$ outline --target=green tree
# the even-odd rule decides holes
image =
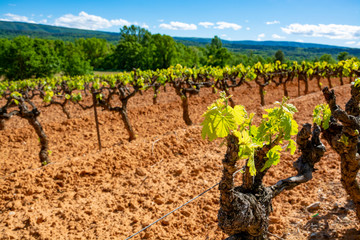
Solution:
[[[348,52],[340,52],[337,57],[337,60],[340,61],[350,59],[351,57]]]
[[[183,66],[191,67],[200,66],[206,65],[207,61],[206,55],[206,51],[204,48],[198,47],[194,47],[192,46],[188,47],[181,43],[177,43],[176,46],[176,55],[172,64],[173,65],[180,64]]]
[[[275,61],[281,61],[279,62],[284,63],[285,61],[285,56],[283,52],[284,51],[278,50],[275,54]]]
[[[151,69],[157,69],[157,68],[161,69],[170,67],[174,62],[173,61],[176,56],[176,44],[173,38],[169,36],[165,35],[155,34],[156,35],[152,35],[152,44],[154,47],[154,49],[152,57],[153,60]]]
[[[54,49],[53,41],[47,40],[28,38],[30,37],[21,36],[13,39],[14,40],[8,41],[4,40],[0,42],[1,45],[0,49],[0,75],[4,75],[7,79],[12,80],[24,79],[34,77],[42,77],[51,76],[60,70],[60,61]]]
[[[149,46],[151,43],[151,33],[145,29],[133,25],[129,27],[125,26],[120,30],[120,39],[114,53],[115,65],[114,63],[115,68],[120,69],[127,70],[131,70],[135,68],[149,69],[152,62],[151,56],[151,51],[149,51]]]
[[[112,53],[113,49],[112,50],[112,45],[105,40],[106,39],[100,39],[94,38],[84,39],[82,38],[75,41],[75,45],[84,53],[86,60],[90,60],[90,65],[96,69],[99,69],[104,60],[108,55]]]
[[[63,59],[62,70],[64,75],[74,76],[81,75],[91,74],[93,69],[90,64],[90,61],[86,60],[86,59],[83,52],[72,43],[70,42],[66,44]]]
[[[319,59],[320,61],[325,62],[332,63],[330,64],[336,63],[335,59],[329,54],[323,54]]]
[[[211,44],[206,46],[207,50],[207,65],[224,67],[231,59],[231,54],[226,48],[222,47],[222,43],[220,37],[216,36],[211,40]]]

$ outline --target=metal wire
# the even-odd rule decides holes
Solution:
[[[201,196],[215,187],[221,183],[219,182],[217,183],[200,194],[195,197],[184,204],[180,206],[168,213],[163,216],[147,226],[139,231],[135,233],[129,237],[124,240],[128,240],[132,238],[140,233],[144,231],[148,228],[160,221],[169,215],[185,206]]]

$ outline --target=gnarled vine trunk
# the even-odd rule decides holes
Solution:
[[[323,89],[324,96],[330,108],[332,116],[330,121],[329,128],[325,130],[323,128],[323,136],[333,149],[339,154],[341,161],[341,183],[355,205],[357,217],[360,221],[360,189],[359,184],[356,179],[357,174],[360,170],[358,153],[360,153],[359,144],[360,120],[360,111],[359,107],[360,99],[360,89],[353,86],[351,88],[351,98],[346,105],[345,111],[340,108],[336,103],[336,99],[334,90],[330,91],[327,87]]]
[[[4,130],[5,128],[5,119],[0,119],[0,130]]]
[[[181,97],[182,105],[181,104],[183,111],[183,119],[188,126],[192,125],[192,120],[190,119],[189,110],[188,97],[185,95],[184,95]]]
[[[29,100],[29,104],[33,107],[32,108],[31,112],[26,105],[25,101],[22,99],[20,99],[19,104],[19,110],[18,115],[23,118],[27,120],[29,123],[34,129],[39,138],[41,149],[39,153],[40,162],[44,165],[50,163],[49,154],[49,146],[48,148],[49,143],[48,139],[40,123],[37,118],[40,114],[40,112]]]
[[[226,240],[253,240],[268,239],[269,214],[272,212],[272,199],[283,191],[291,189],[300,184],[308,181],[312,179],[312,172],[315,170],[314,165],[318,162],[325,152],[325,148],[319,139],[320,129],[316,124],[311,132],[311,124],[305,124],[297,137],[297,143],[303,153],[293,165],[298,173],[296,176],[281,180],[273,186],[266,187],[262,183],[262,179],[266,172],[265,171],[253,180],[249,180],[249,171],[245,167],[244,181],[241,186],[235,187],[233,179],[236,169],[235,165],[238,159],[238,153],[239,149],[238,140],[234,135],[230,135],[226,138],[227,142],[227,151],[223,163],[223,174],[219,185],[220,195],[220,208],[218,214],[218,225],[226,234],[231,235]],[[258,173],[260,173],[261,166],[267,151],[271,149],[271,144],[265,146],[256,153],[256,168]]]
[[[129,141],[135,140],[136,138],[135,132],[134,131],[130,123],[127,112],[126,108],[126,104],[125,106],[124,104],[120,111],[120,113],[126,129],[129,135]]]

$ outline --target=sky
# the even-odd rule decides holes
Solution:
[[[360,48],[360,0],[248,0],[208,0],[204,1],[188,0],[131,0],[127,1],[119,0],[110,1],[76,0],[47,1],[0,0],[0,21],[16,21],[85,29],[116,32],[125,25],[137,25],[147,29],[153,34],[158,33],[172,36],[208,38],[212,38],[216,35],[224,40],[291,41],[326,44],[356,48]]]

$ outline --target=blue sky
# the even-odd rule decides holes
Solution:
[[[0,20],[39,23],[51,25],[104,31],[119,32],[121,26],[135,24],[148,29],[152,33],[159,33],[174,36],[211,38],[216,35],[222,39],[231,40],[263,40],[308,42],[360,48],[360,0],[272,0],[208,0],[204,1],[186,0],[160,0],[102,1],[82,0],[78,1],[72,0],[50,1],[0,0]]]

